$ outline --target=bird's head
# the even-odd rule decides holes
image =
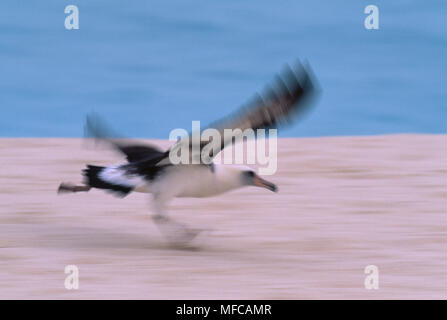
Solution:
[[[265,188],[273,192],[278,192],[278,189],[276,185],[264,179],[263,179],[252,170],[250,169],[246,169],[241,171],[241,178],[243,182],[243,185],[260,187]]]

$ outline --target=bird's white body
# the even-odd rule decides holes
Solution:
[[[213,164],[212,166],[194,165],[179,165],[166,168],[162,179],[155,178],[153,181],[149,181],[138,175],[130,175],[119,165],[110,166],[104,169],[100,175],[103,180],[115,184],[131,187],[136,192],[159,194],[167,194],[171,197],[190,197],[197,198],[214,196],[243,186],[240,174],[241,166],[219,165]]]

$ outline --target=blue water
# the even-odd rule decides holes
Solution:
[[[254,1],[228,0],[161,1],[75,0],[0,0],[0,137],[82,137],[85,114],[94,110],[126,136],[166,138],[172,128],[191,128],[191,120],[199,120],[206,124],[233,111],[265,85],[286,62],[292,63],[297,58],[308,58],[324,91],[317,108],[297,125],[279,132],[283,136],[363,135],[406,132],[425,133],[446,133],[447,108],[446,72],[447,68],[447,2],[443,0],[420,1],[400,0],[338,0],[286,1],[258,0]],[[80,13],[80,29],[68,31],[64,26],[64,7],[70,4],[78,5]],[[369,4],[378,5],[380,12],[380,30],[364,29],[364,7]]]

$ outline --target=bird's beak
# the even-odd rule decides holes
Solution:
[[[273,192],[277,192],[278,190],[278,189],[276,185],[268,181],[263,179],[256,175],[253,179],[253,184],[256,186],[265,188]]]

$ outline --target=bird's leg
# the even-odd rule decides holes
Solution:
[[[168,217],[164,216],[161,218],[156,215],[153,218],[155,223],[159,229],[161,233],[165,236],[169,243],[176,245],[184,245],[188,243],[194,239],[201,231],[201,230],[188,227],[187,225],[176,221]]]
[[[156,224],[160,231],[167,239],[171,244],[183,245],[189,242],[195,238],[199,234],[201,230],[189,228],[187,225],[176,221],[166,215],[165,205],[166,201],[161,196],[154,195],[153,204],[154,211],[156,212],[152,217],[155,224]]]
[[[71,193],[80,192],[88,192],[91,188],[90,186],[84,185],[75,185],[68,183],[61,183],[58,189],[58,193],[66,193],[73,192]]]

